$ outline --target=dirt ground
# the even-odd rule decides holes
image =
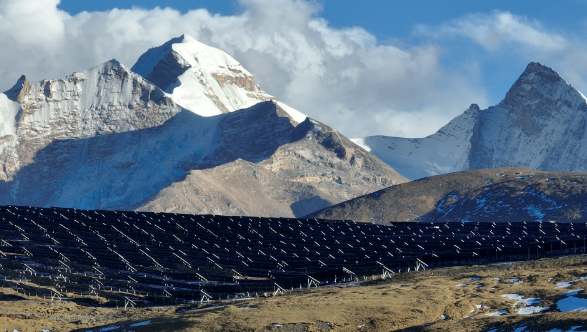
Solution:
[[[587,280],[575,281],[569,288],[556,288],[556,284],[578,279],[587,275],[587,255],[562,258],[481,266],[457,267],[397,274],[390,279],[363,281],[287,292],[283,295],[263,297],[239,301],[219,301],[201,306],[179,306],[123,309],[99,307],[99,301],[83,298],[64,301],[54,301],[25,296],[4,288],[0,296],[0,331],[17,329],[22,332],[47,330],[64,331],[203,331],[393,331],[404,329],[408,331],[510,331],[525,325],[527,331],[548,331],[556,327],[565,331],[578,326],[586,330],[587,312],[558,312],[556,302],[564,297],[562,293],[587,287]],[[525,306],[501,295],[516,294],[543,301],[533,306],[550,307],[547,311],[528,315],[520,315],[515,311]],[[507,311],[501,316],[487,316],[488,312]],[[587,297],[587,293],[579,292],[577,298]]]

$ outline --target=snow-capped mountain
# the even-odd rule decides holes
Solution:
[[[475,103],[461,115],[451,121],[436,133],[427,137],[414,139],[380,136],[353,139],[354,142],[376,155],[403,175],[412,180],[432,175],[454,172],[463,170],[505,167],[521,167],[549,171],[587,171],[587,101],[584,96],[570,85],[557,73],[552,69],[539,63],[530,63],[506,95],[505,99],[497,105],[481,111]]]
[[[231,57],[185,36],[148,51],[134,66],[145,78],[113,60],[94,68],[59,79],[30,84],[24,76],[11,89],[0,95],[0,164],[0,204],[71,207],[91,209],[134,209],[156,211],[273,216],[298,216],[406,180],[387,165],[332,129],[276,101],[254,84],[254,78]]]
[[[185,35],[173,39],[162,45],[149,50],[141,56],[130,70],[138,73],[170,95],[173,100],[183,107],[199,115],[208,116],[231,112],[252,106],[262,101],[275,100],[275,98],[263,91],[255,82],[254,78],[243,66],[230,56],[222,51],[199,42],[189,35]],[[304,121],[305,115],[278,102],[281,107],[298,123]]]

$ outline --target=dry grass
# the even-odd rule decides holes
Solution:
[[[584,313],[557,313],[555,304],[561,293],[574,289],[587,288],[586,281],[577,282],[569,289],[555,289],[556,283],[575,279],[587,275],[587,255],[564,258],[482,266],[460,267],[414,272],[394,276],[393,279],[370,281],[361,286],[331,286],[288,292],[284,295],[238,302],[225,301],[209,306],[177,313],[177,307],[139,308],[126,311],[82,304],[82,300],[58,302],[19,298],[4,291],[0,304],[0,328],[11,330],[17,328],[21,331],[39,331],[43,328],[57,331],[86,330],[93,326],[121,326],[117,331],[129,330],[138,331],[358,331],[391,331],[405,329],[412,331],[486,331],[492,328],[501,328],[511,332],[515,327],[526,325],[534,331],[546,331],[556,327],[569,329],[573,326],[582,326],[587,317]],[[512,293],[544,300],[539,306],[551,306],[551,311],[527,316],[519,315],[514,311],[513,302],[501,296]],[[498,317],[488,317],[485,313],[506,309],[508,314]],[[150,324],[129,328],[130,324],[150,320]],[[521,283],[508,282],[515,278],[520,279]],[[271,323],[279,323],[282,327],[274,327]],[[448,320],[441,320],[442,315],[448,316]],[[483,305],[483,309],[477,309],[475,305]],[[465,282],[467,287],[456,287]],[[493,278],[502,278],[501,283]]]

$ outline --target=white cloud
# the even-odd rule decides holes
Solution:
[[[564,35],[550,31],[539,21],[531,20],[524,16],[515,15],[509,12],[495,11],[489,14],[478,13],[465,15],[459,18],[434,26],[419,25],[414,30],[414,34],[425,37],[429,37],[446,45],[447,39],[456,37],[468,39],[479,45],[490,54],[484,65],[486,66],[492,57],[498,58],[501,63],[495,65],[506,69],[510,64],[503,60],[508,58],[524,64],[535,61],[540,62],[551,67],[558,72],[568,81],[585,94],[587,90],[587,43],[584,37],[585,31],[564,32]],[[460,47],[458,51],[466,54],[467,50]]]
[[[531,47],[546,51],[558,51],[568,47],[568,42],[563,36],[553,33],[547,32],[538,21],[531,21],[523,16],[518,16],[508,12],[495,11],[490,14],[474,13],[476,14],[469,14],[436,27],[430,27],[422,25],[418,26],[415,31],[421,34],[439,37],[439,36],[454,35],[467,37],[479,44],[488,50],[493,51],[499,50],[503,43],[513,43]]]
[[[318,16],[320,8],[315,3],[299,0],[240,0],[244,10],[241,14],[230,16],[212,15],[204,9],[192,10],[184,14],[169,8],[114,10],[103,12],[85,12],[72,16],[58,9],[59,0],[5,0],[0,3],[0,45],[4,45],[0,57],[0,89],[8,89],[23,72],[33,81],[62,77],[73,72],[90,68],[115,57],[129,68],[142,53],[184,33],[229,53],[253,73],[263,89],[308,115],[336,128],[349,137],[379,134],[417,137],[430,134],[467,108],[472,101],[487,107],[485,93],[468,73],[443,70],[439,64],[441,52],[438,46],[426,44],[402,48],[390,45],[379,45],[375,37],[361,28],[334,29]]]

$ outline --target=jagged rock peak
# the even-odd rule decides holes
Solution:
[[[475,112],[480,110],[479,106],[476,104],[474,103],[469,106],[469,107],[465,112],[469,113],[471,112]]]
[[[537,62],[531,62],[526,68],[516,83],[520,82],[528,85],[535,84],[540,84],[544,85],[563,82],[566,83],[566,81],[562,78],[558,72],[549,67]]]
[[[532,62],[527,66],[525,70],[508,92],[504,101],[509,102],[522,99],[528,101],[534,98],[534,100],[543,98],[554,99],[559,99],[564,96],[572,98],[580,97],[580,93],[564,80],[558,72],[549,67],[537,62]]]
[[[17,81],[13,87],[5,92],[6,95],[11,99],[15,101],[21,101],[24,97],[30,88],[30,85],[25,75],[21,75],[21,76]]]
[[[117,66],[117,67],[119,66],[125,68],[127,68],[124,65],[117,60],[116,59],[112,59],[108,61],[103,64],[108,64],[112,66]]]

